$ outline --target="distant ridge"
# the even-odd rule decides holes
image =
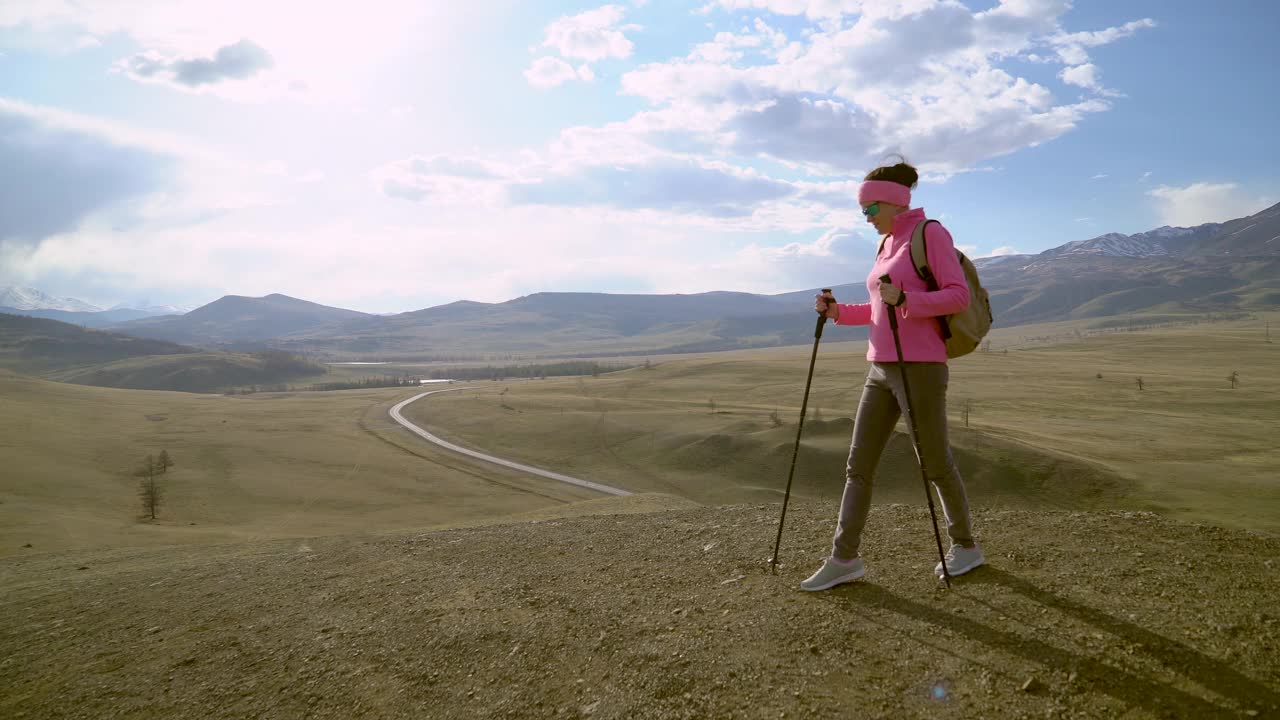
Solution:
[[[198,344],[205,347],[223,346],[259,342],[348,320],[377,317],[366,313],[328,306],[279,294],[271,294],[263,297],[229,295],[197,308],[183,315],[143,319],[116,325],[112,329],[135,336]]]
[[[214,392],[235,386],[285,382],[299,377],[323,373],[323,367],[279,351],[249,354],[202,350],[161,340],[134,337],[104,330],[88,329],[55,320],[0,313],[0,368],[62,382],[120,388]]]
[[[472,359],[515,354],[538,357],[602,356],[711,351],[802,344],[811,336],[811,299],[817,288],[774,295],[724,291],[662,295],[542,291],[499,303],[463,301],[396,314],[376,315],[323,305],[279,294],[256,297],[230,295],[181,315],[136,319],[107,326],[130,335],[218,349],[250,349],[268,346],[337,358]],[[1211,312],[1236,312],[1280,307],[1280,208],[1278,204],[1244,218],[1186,228],[1165,226],[1132,235],[1109,233],[1037,253],[975,259],[990,293],[997,326],[1142,313],[1169,316]],[[842,302],[866,302],[863,278],[836,278],[836,295]],[[865,328],[829,327],[828,341],[865,339]]]

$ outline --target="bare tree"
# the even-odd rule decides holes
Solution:
[[[972,404],[970,399],[966,398],[961,402],[961,410],[964,423],[967,429],[969,426],[969,418]]]
[[[162,474],[166,473],[169,468],[174,466],[175,463],[167,452],[167,450],[162,450],[158,459],[158,472]]]
[[[1136,379],[1136,383],[1139,391],[1142,391],[1144,388],[1144,383],[1143,378],[1139,376]]]
[[[142,465],[133,473],[141,479],[140,483],[139,496],[142,502],[144,513],[148,514],[151,520],[155,520],[158,507],[161,503],[163,494],[162,488],[157,481],[157,476],[161,473],[159,461],[152,455],[148,455]]]
[[[708,398],[708,406],[710,414],[716,414],[716,401],[712,398]]]
[[[1238,371],[1233,371],[1228,377],[1232,389],[1236,388],[1239,382],[1238,375]]]
[[[816,406],[814,414],[814,420],[819,422],[823,421],[823,417],[822,412],[820,406]]]
[[[777,409],[776,408],[769,414],[770,421],[773,427],[781,427],[784,423],[780,417]]]

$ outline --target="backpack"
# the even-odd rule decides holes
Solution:
[[[970,291],[970,302],[966,309],[958,313],[938,317],[948,358],[957,358],[975,350],[989,330],[993,321],[988,292],[981,286],[976,267],[958,248],[956,252]],[[927,225],[937,220],[926,219],[918,224],[913,232],[910,248],[911,258],[917,274],[923,280],[930,291],[937,291],[939,286],[928,264],[925,231]]]

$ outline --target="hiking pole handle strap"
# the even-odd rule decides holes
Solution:
[[[823,328],[828,318],[825,313],[820,313],[818,317],[814,335],[815,339],[820,339],[822,334]],[[834,297],[830,288],[823,288],[821,293],[828,304],[833,304],[836,302]]]

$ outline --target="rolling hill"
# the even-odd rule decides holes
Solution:
[[[278,294],[272,294],[262,297],[226,296],[182,315],[147,318],[109,326],[113,330],[135,336],[215,347],[259,346],[266,340],[347,320],[376,317],[365,313],[327,306]]]
[[[812,336],[811,313],[794,303],[768,296],[727,292],[710,292],[685,295],[619,295],[599,293],[539,293],[496,304],[464,302],[386,317],[365,318],[274,339],[272,345],[297,352],[364,355],[376,355],[381,358],[428,358],[466,353],[518,353],[548,357],[562,357],[582,353],[601,356],[651,352],[697,352],[792,344]],[[865,329],[831,328],[832,336],[847,340],[865,337]]]
[[[252,354],[207,351],[160,340],[140,338],[102,330],[87,329],[60,321],[0,313],[0,368],[65,382],[106,387],[213,392],[236,386],[285,382],[296,378],[324,373],[323,368],[281,351],[271,351]]]
[[[51,371],[90,366],[147,356],[174,356],[198,353],[197,349],[159,340],[139,338],[105,331],[85,329],[79,326],[55,320],[19,315],[0,313],[0,366],[20,372],[35,374]]]

